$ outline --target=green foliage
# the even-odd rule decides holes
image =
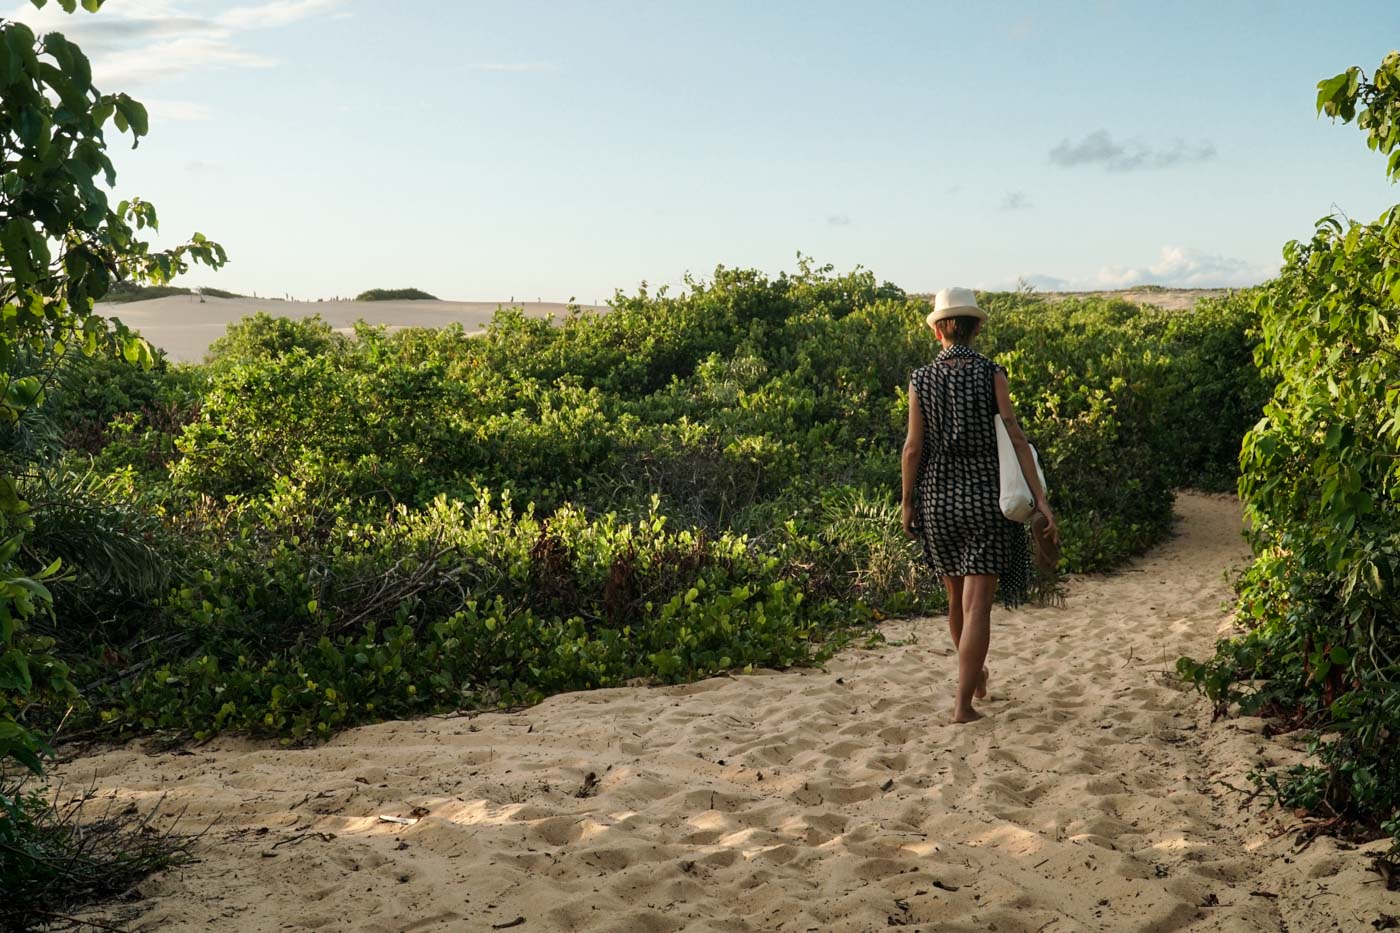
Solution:
[[[1358,66],[1318,83],[1317,112],[1345,122],[1355,121],[1358,127],[1367,134],[1368,148],[1389,155],[1386,171],[1393,181],[1400,177],[1400,151],[1396,148],[1400,141],[1400,52],[1392,51],[1386,55],[1370,80]]]
[[[1241,582],[1240,616],[1249,632],[1219,645],[1215,656],[1203,662],[1181,659],[1178,669],[1216,701],[1219,712],[1236,703],[1245,711],[1280,715],[1287,723],[1317,727],[1310,763],[1282,773],[1261,772],[1257,782],[1283,803],[1386,829],[1400,843],[1400,773],[1394,766],[1394,739],[1400,732],[1400,590],[1400,309],[1400,208],[1392,208],[1371,224],[1324,217],[1310,241],[1286,244],[1284,271],[1258,294],[1262,333],[1258,364],[1277,386],[1242,448],[1240,489],[1253,529],[1255,561]],[[1357,68],[1320,84],[1319,105],[1330,114],[1350,121],[1358,99],[1369,104],[1358,120],[1383,153],[1393,149],[1400,104],[1395,85],[1400,56],[1392,51],[1369,84]]]
[[[356,296],[356,301],[418,300],[438,300],[435,296],[416,288],[410,288],[388,289],[376,288],[367,290]]]
[[[1192,311],[1168,311],[1109,298],[1047,301],[1024,295],[987,296],[994,311],[984,339],[1010,373],[1012,396],[1020,418],[1039,447],[1064,538],[1063,558],[1075,570],[1106,570],[1161,538],[1170,525],[1173,488],[1186,486],[1218,490],[1234,484],[1240,439],[1257,418],[1268,388],[1251,363],[1258,328],[1248,295],[1203,300]]]
[[[78,47],[56,31],[39,38],[24,24],[0,19],[0,255],[0,370],[6,377],[0,396],[0,776],[15,764],[39,773],[46,744],[31,726],[45,710],[61,710],[77,699],[66,664],[56,656],[54,639],[34,629],[48,617],[55,602],[49,585],[60,582],[60,559],[34,563],[35,511],[28,499],[53,445],[42,442],[56,433],[42,411],[49,392],[75,356],[118,356],[130,364],[152,364],[149,346],[116,321],[94,314],[93,305],[115,282],[126,280],[163,284],[193,261],[216,267],[225,262],[222,248],[200,235],[169,251],[152,251],[139,232],[158,224],[154,207],[138,198],[112,205],[104,189],[115,184],[115,171],[107,152],[107,127],[130,135],[134,146],[148,129],[145,108],[124,94],[102,94],[92,85],[90,63]],[[33,817],[43,807],[15,796],[8,784],[0,787],[0,874],[8,895],[34,880],[23,854],[43,825]],[[83,0],[84,9],[95,12],[101,0]],[[73,12],[76,0],[59,0],[63,10]]]
[[[677,680],[749,665],[786,666],[821,659],[874,618],[943,607],[943,594],[899,524],[896,496],[909,373],[935,355],[923,304],[862,271],[839,277],[804,260],[791,276],[723,269],[679,294],[616,295],[609,315],[573,314],[557,326],[504,309],[480,338],[457,329],[396,331],[363,326],[348,340],[316,318],[298,322],[258,315],[234,326],[199,369],[155,368],[156,398],[191,393],[190,419],[163,433],[131,409],[113,415],[104,433],[86,510],[54,513],[38,553],[126,568],[121,600],[87,599],[70,611],[97,639],[72,641],[97,727],[115,732],[244,730],[305,741],[354,723],[456,707],[532,701],[552,692],[648,679]],[[1023,296],[999,296],[987,347],[1009,365],[1021,418],[1041,447],[1066,536],[1067,569],[1110,568],[1166,532],[1173,485],[1213,474],[1247,424],[1183,410],[1188,403],[1252,391],[1248,305],[1213,305],[1174,315],[1110,300],[1054,304]],[[123,555],[66,550],[69,521],[128,530],[148,548]],[[153,596],[138,569],[155,563],[173,568],[170,586]],[[1234,328],[1235,340],[1201,336],[1214,327]]]
[[[129,281],[114,282],[100,301],[106,303],[126,303],[173,296],[205,296],[219,298],[238,298],[247,297],[228,291],[211,287],[203,287],[196,289],[181,286],[165,285],[148,286]]]
[[[323,736],[351,724],[462,707],[536,701],[553,692],[621,684],[637,677],[671,682],[749,666],[785,667],[826,657],[840,640],[818,641],[817,634],[854,619],[859,610],[809,598],[782,574],[778,559],[757,553],[741,537],[668,530],[666,519],[655,511],[630,523],[607,515],[593,520],[567,506],[542,519],[481,495],[473,509],[441,497],[419,511],[400,506],[380,521],[362,524],[340,517],[322,529],[308,528],[301,492],[289,489],[279,505],[257,509],[257,531],[235,541],[220,563],[171,594],[168,608],[197,633],[201,651],[192,661],[151,665],[143,676],[118,685],[102,702],[104,721],[130,730],[192,730],[199,736],[230,728],[297,739]]]
[[[295,320],[283,317],[275,317],[260,311],[229,327],[226,333],[211,343],[206,354],[206,362],[212,370],[226,369],[245,363],[251,363],[288,356],[299,351],[307,356],[315,356],[337,348],[344,343],[344,337],[318,315]]]
[[[811,549],[812,567],[821,569],[826,577],[848,577],[853,595],[866,605],[877,607],[885,614],[905,614],[923,602],[936,605],[945,598],[939,581],[932,574],[918,545],[904,534],[899,510],[861,489],[840,489],[824,495],[822,518],[825,524]],[[796,528],[788,527],[789,533],[797,544]]]

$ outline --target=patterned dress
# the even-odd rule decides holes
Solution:
[[[1000,509],[999,465],[994,417],[997,412],[993,375],[1003,369],[968,347],[955,345],[942,351],[931,364],[916,371],[911,378],[923,421],[923,448],[916,485],[915,526],[928,563],[938,576],[998,575],[998,598],[1007,606],[1019,605],[1029,597],[1032,575],[1030,544],[1025,526],[1005,518]]]

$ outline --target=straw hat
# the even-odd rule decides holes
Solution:
[[[988,318],[987,312],[977,306],[974,293],[970,288],[950,287],[939,291],[935,296],[934,309],[926,318],[927,323],[931,328],[935,322],[949,318],[967,316],[984,321]]]

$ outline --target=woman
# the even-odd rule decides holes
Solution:
[[[1004,604],[1012,607],[1028,598],[1032,573],[1030,547],[1025,526],[1005,518],[1001,511],[998,451],[993,416],[999,412],[1046,526],[1042,533],[1057,544],[1058,532],[1027,441],[1012,408],[1005,370],[971,348],[987,317],[970,289],[950,288],[939,292],[927,321],[944,348],[933,363],[916,371],[910,381],[908,432],[902,455],[903,523],[906,534],[919,538],[932,569],[941,577],[948,594],[950,631],[959,659],[959,684],[951,722],[964,723],[981,718],[971,701],[987,697],[988,670],[984,666],[989,644],[991,605],[999,592]]]

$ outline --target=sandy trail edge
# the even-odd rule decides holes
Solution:
[[[1215,781],[1237,782],[1257,759],[1297,754],[1257,735],[1258,721],[1211,724],[1204,703],[1162,673],[1181,652],[1205,652],[1222,624],[1226,569],[1245,560],[1238,505],[1228,498],[1181,496],[1179,535],[1121,574],[1076,581],[1066,610],[1033,609],[994,616],[993,693],[985,721],[966,727],[945,726],[955,668],[941,619],[890,626],[891,646],[843,654],[825,670],[717,678],[677,688],[617,689],[559,696],[523,713],[385,723],[344,733],[326,745],[298,751],[229,738],[180,753],[148,754],[135,744],[72,762],[61,775],[147,807],[161,795],[193,825],[218,820],[202,845],[200,863],[144,882],[145,900],[101,915],[137,930],[486,930],[524,917],[517,930],[663,931],[992,930],[1366,930],[1381,911],[1400,915],[1400,895],[1385,892],[1364,864],[1381,843],[1346,852],[1324,838],[1299,854]],[[411,827],[381,822],[380,814],[409,817],[423,814]],[[600,777],[595,790],[579,796],[590,771]]]

